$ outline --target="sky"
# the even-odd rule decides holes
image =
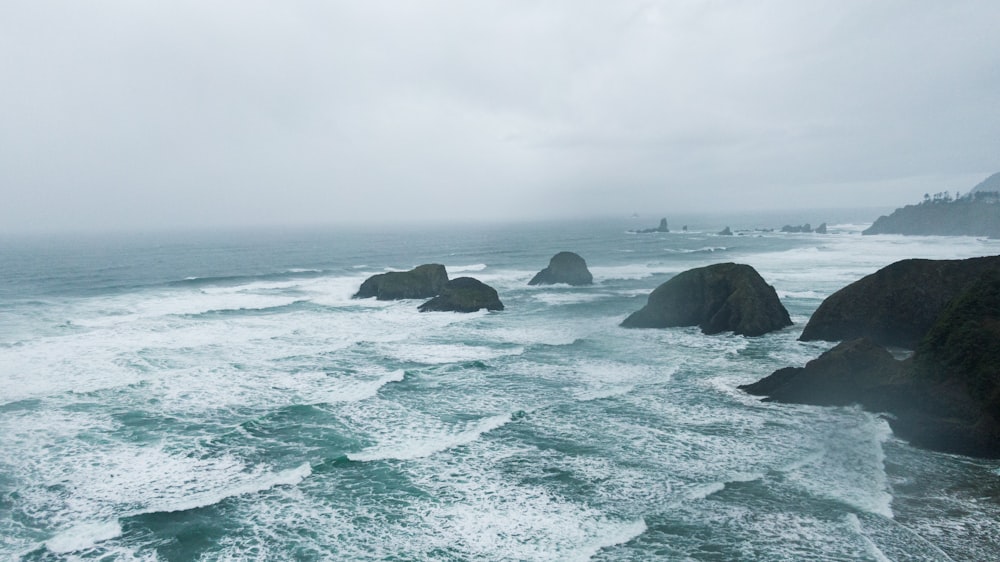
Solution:
[[[408,1],[262,0],[6,0],[0,7],[0,231],[27,231],[540,219],[640,213],[650,217],[695,212],[900,205],[920,200],[924,192],[967,190],[1000,167],[1000,3],[995,0],[732,0],[597,1],[583,0],[412,0]]]

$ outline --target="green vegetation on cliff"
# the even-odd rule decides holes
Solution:
[[[872,226],[864,231],[864,235],[881,234],[979,236],[988,236],[992,238],[1000,238],[1000,192],[976,190],[954,200],[947,192],[937,194],[933,197],[926,193],[922,203],[897,209],[890,215],[879,217]]]

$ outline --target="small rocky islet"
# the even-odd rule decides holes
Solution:
[[[536,274],[527,284],[532,285],[541,285],[564,284],[575,286],[593,285],[593,275],[589,270],[585,260],[576,253],[564,251],[556,254],[551,258],[548,266]]]
[[[704,334],[714,334],[731,331],[738,335],[757,336],[792,325],[789,314],[780,301],[774,288],[766,283],[755,269],[746,264],[722,263],[683,272],[657,287],[650,295],[646,306],[626,318],[620,325],[627,328],[659,328],[689,326],[699,326]]]
[[[425,264],[408,271],[390,272],[371,276],[363,282],[360,289],[352,298],[360,299],[374,297],[379,300],[431,299],[418,307],[419,312],[440,311],[463,312],[467,313],[485,309],[492,311],[504,310],[504,306],[494,288],[473,278],[463,277],[449,280],[445,266],[438,264]]]

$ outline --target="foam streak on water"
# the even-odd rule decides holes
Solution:
[[[635,225],[611,223],[485,229],[481,232],[305,233],[274,238],[115,241],[111,253],[100,242],[0,247],[1,256],[20,268],[6,271],[0,307],[0,558],[19,560],[275,560],[302,559],[365,560],[954,560],[1000,558],[1000,506],[992,499],[1000,482],[1000,464],[918,451],[893,438],[885,421],[863,411],[763,403],[735,388],[785,366],[803,364],[833,344],[797,342],[803,323],[827,295],[886,264],[908,257],[959,258],[1000,253],[1000,242],[967,238],[860,237],[857,224],[830,227],[833,234],[713,236],[723,225],[703,225],[687,233],[645,236],[624,233]],[[697,329],[623,330],[617,325],[657,286],[681,271],[723,261],[750,263],[774,286],[797,325],[760,338],[702,334]],[[442,262],[453,277],[472,275],[497,288],[507,310],[497,313],[418,313],[418,301],[383,302],[350,298],[367,275]],[[596,279],[591,287],[528,287],[527,280],[563,249],[584,256]]]

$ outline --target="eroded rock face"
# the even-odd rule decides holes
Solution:
[[[560,252],[551,258],[549,265],[533,277],[528,284],[533,285],[556,284],[563,283],[576,286],[589,285],[593,284],[593,277],[582,257],[572,252]]]
[[[784,368],[755,383],[739,387],[750,393],[767,396],[771,401],[825,405],[858,404],[870,411],[891,413],[890,424],[895,434],[915,445],[942,452],[992,458],[1000,458],[1000,273],[986,272],[946,305],[910,359],[896,362],[885,349],[868,339],[860,339],[843,342],[801,368]]]
[[[833,406],[860,404],[867,406],[877,406],[877,395],[893,385],[899,385],[909,372],[903,362],[898,361],[884,348],[865,338],[844,342],[807,363],[805,367],[789,367],[778,370],[758,382],[738,387],[751,394],[766,396],[768,401]]]
[[[789,316],[773,288],[765,282],[753,268],[744,264],[724,263],[685,271],[661,285],[650,294],[647,305],[627,318],[621,325],[628,328],[660,328],[698,325],[706,335],[728,331],[747,336],[758,336],[791,325]]]
[[[988,270],[1000,272],[1000,256],[958,260],[935,260],[913,259],[896,262],[841,289],[826,299],[811,317],[799,338],[803,341],[840,341],[864,337],[883,345],[914,349],[933,324],[947,303]]]
[[[468,277],[461,277],[452,280],[441,290],[440,294],[418,307],[419,312],[441,311],[464,312],[474,312],[484,308],[491,311],[497,311],[504,310],[504,306],[498,296],[496,290],[476,279]]]
[[[363,282],[359,290],[352,298],[367,298],[374,297],[378,300],[391,300],[425,298],[430,298],[439,294],[449,281],[445,267],[439,264],[425,264],[405,272],[391,272],[374,275]]]

